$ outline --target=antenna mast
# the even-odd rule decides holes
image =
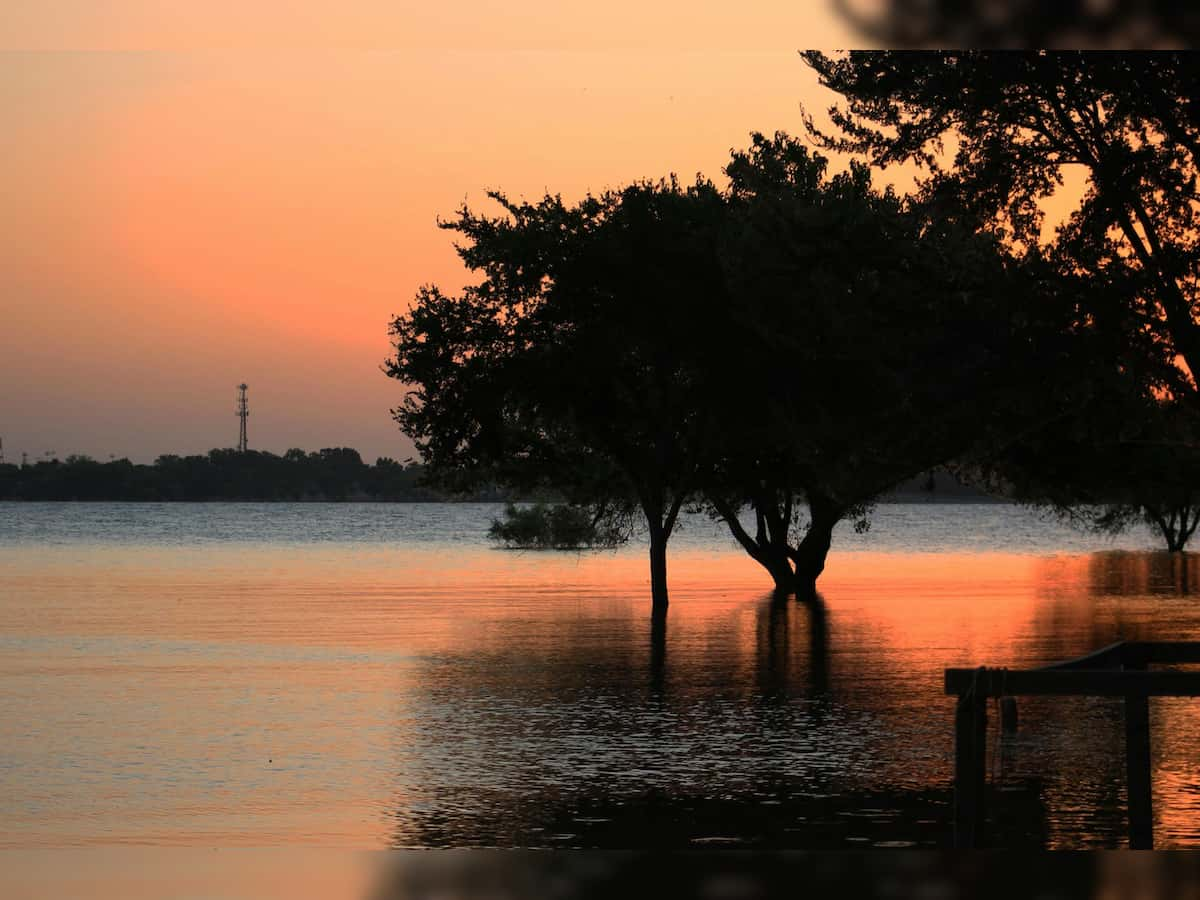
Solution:
[[[243,383],[238,386],[239,393],[236,414],[240,420],[240,429],[238,447],[239,452],[246,452],[248,448],[247,433],[247,419],[248,415],[247,392],[247,384]]]

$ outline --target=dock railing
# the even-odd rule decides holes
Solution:
[[[955,720],[954,845],[960,849],[985,846],[987,701],[991,698],[1012,698],[1031,695],[1119,697],[1124,699],[1129,846],[1134,849],[1153,849],[1149,700],[1153,696],[1200,696],[1200,671],[1149,670],[1149,666],[1200,663],[1200,642],[1162,642],[1122,641],[1080,658],[1042,668],[1023,670],[986,667],[945,669],[945,694],[957,696]]]

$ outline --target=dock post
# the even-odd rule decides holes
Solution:
[[[1018,709],[1016,697],[1006,696],[999,699],[1001,731],[1007,734],[1015,734],[1018,730]]]
[[[957,697],[955,723],[954,846],[959,849],[969,849],[983,846],[984,840],[986,764],[987,693],[972,690]]]
[[[1200,673],[1176,670],[1158,671],[1152,667],[1200,663],[1200,641],[1120,641],[1077,659],[1033,669],[1012,671],[985,667],[944,669],[944,694],[955,697],[954,845],[959,848],[982,847],[986,842],[985,776],[988,697],[999,697],[1001,709],[998,725],[1002,730],[1016,726],[1015,710],[1005,700],[1017,696],[1090,696],[1124,700],[1125,737],[1129,848],[1154,849],[1154,810],[1150,707],[1150,697],[1200,697]],[[1008,740],[999,740],[1000,762],[1003,767]]]
[[[1149,711],[1149,697],[1143,694],[1128,694],[1125,699],[1126,770],[1127,776],[1129,845],[1133,849],[1153,849],[1153,819]]]

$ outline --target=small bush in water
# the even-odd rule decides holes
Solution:
[[[490,538],[503,543],[506,547],[532,549],[576,549],[600,547],[613,547],[623,542],[624,537],[619,528],[597,524],[597,518],[588,508],[563,504],[539,504],[522,508],[510,503],[505,508],[503,520],[493,520],[489,532]]]

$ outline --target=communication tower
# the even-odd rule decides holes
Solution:
[[[241,452],[246,452],[248,448],[247,433],[247,420],[248,414],[247,391],[247,384],[243,383],[238,386],[239,393],[238,397],[236,414],[240,420],[240,427],[238,449]]]

